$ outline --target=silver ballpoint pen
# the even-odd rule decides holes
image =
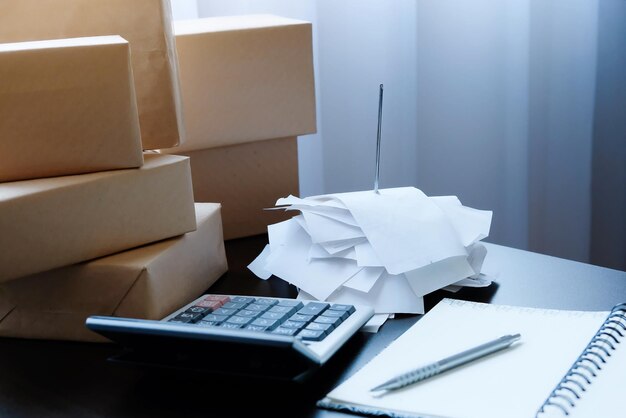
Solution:
[[[494,340],[459,353],[422,367],[416,369],[403,374],[389,380],[369,390],[371,391],[378,391],[399,389],[410,384],[418,382],[469,362],[505,348],[509,347],[522,337],[519,333],[514,335],[506,335]]]

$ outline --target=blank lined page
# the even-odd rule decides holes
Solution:
[[[331,402],[352,404],[369,409],[382,409],[419,415],[456,418],[531,418],[583,350],[605,319],[609,312],[589,312],[552,310],[494,305],[445,299],[364,367],[327,395]],[[509,348],[418,383],[377,397],[368,390],[399,374],[508,334],[521,333],[521,340]]]

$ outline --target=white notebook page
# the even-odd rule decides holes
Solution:
[[[550,310],[493,305],[445,299],[359,371],[327,395],[333,402],[360,405],[368,409],[379,409],[453,418],[531,418],[582,351],[606,318],[608,312],[585,312]],[[426,380],[377,397],[369,389],[399,374],[505,335],[521,333],[521,341],[506,349]]]
[[[608,349],[610,356],[598,348],[589,348],[589,350],[598,353],[599,357],[587,354],[586,357],[593,359],[602,369],[598,370],[588,361],[581,362],[596,374],[595,378],[582,369],[578,369],[591,381],[589,385],[580,379],[576,379],[584,384],[585,392],[580,391],[576,385],[571,383],[565,384],[576,391],[580,395],[580,399],[576,399],[569,391],[561,390],[557,392],[567,396],[574,405],[573,407],[563,398],[552,398],[553,403],[560,403],[569,413],[568,418],[588,418],[592,417],[611,418],[626,418],[626,403],[624,399],[624,392],[626,388],[626,341],[626,333],[622,327],[612,324],[614,330],[604,329],[609,334],[603,334],[601,337],[612,343],[615,349]],[[563,412],[555,406],[546,406],[543,414],[539,415],[540,418],[564,418]],[[626,325],[626,319],[622,318],[620,322]],[[616,336],[615,341],[610,335]],[[604,364],[600,359],[604,359]]]

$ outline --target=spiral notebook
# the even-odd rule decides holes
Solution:
[[[626,304],[617,305],[611,312],[590,312],[529,308],[487,304],[444,299],[420,320],[361,369],[317,403],[320,407],[373,415],[401,417],[491,418],[598,417],[609,418],[624,417],[626,409],[622,400],[626,387]],[[521,341],[507,349],[407,387],[380,395],[369,392],[371,388],[399,374],[504,335],[521,333]]]

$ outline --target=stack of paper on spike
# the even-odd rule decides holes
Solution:
[[[278,200],[275,204],[285,210],[296,210],[302,213],[291,219],[268,227],[269,244],[249,267],[258,276],[265,279],[274,275],[298,287],[301,297],[347,304],[364,304],[373,306],[377,314],[424,313],[423,296],[436,290],[450,286],[487,286],[492,282],[479,273],[487,250],[478,242],[489,234],[492,213],[463,206],[455,196],[429,197],[415,187],[380,190],[315,196],[302,199],[292,196]]]
[[[223,204],[224,233],[226,239],[264,233],[268,224],[287,218],[284,213],[269,214],[262,209],[271,206],[279,197],[299,192],[296,136],[316,132],[316,111],[312,48],[312,28],[309,22],[268,15],[217,17],[175,22],[176,45],[179,58],[186,141],[178,147],[160,150],[165,153],[190,156],[196,202],[217,201]]]

